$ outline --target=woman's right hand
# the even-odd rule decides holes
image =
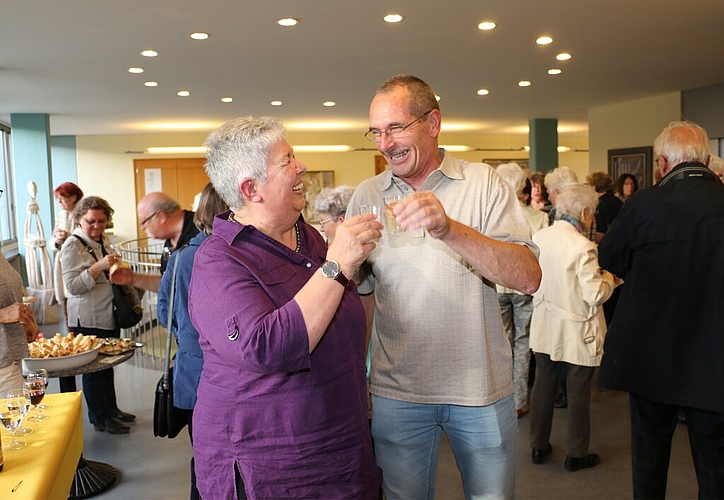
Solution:
[[[327,259],[338,262],[345,276],[351,278],[356,270],[366,259],[369,254],[376,246],[375,242],[382,236],[383,225],[379,222],[374,214],[359,214],[344,221],[338,225],[336,235],[327,252]]]

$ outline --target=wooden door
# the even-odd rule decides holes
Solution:
[[[134,160],[134,164],[136,195],[136,205],[148,192],[161,191],[179,202],[183,209],[191,210],[195,196],[202,191],[204,187],[209,181],[204,169],[206,158],[163,159],[142,159]],[[138,238],[147,238],[146,233],[137,225]]]

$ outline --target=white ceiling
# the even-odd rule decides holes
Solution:
[[[279,117],[291,128],[302,123],[317,122],[347,124],[351,130],[367,131],[367,107],[377,85],[396,73],[412,73],[426,80],[442,98],[443,124],[465,126],[476,133],[526,133],[529,118],[558,118],[561,134],[586,135],[588,108],[724,82],[724,0],[192,0],[0,0],[0,120],[9,123],[11,113],[49,113],[52,135],[120,134],[176,131],[151,125],[176,122],[202,124],[189,131],[207,131],[231,118],[244,115],[271,115]],[[382,16],[393,12],[403,14],[404,22],[393,25],[382,22]],[[294,28],[281,28],[275,20],[293,16],[301,22]],[[477,29],[478,22],[492,19],[499,27],[487,33]],[[188,38],[195,31],[209,32],[212,38],[201,42]],[[536,37],[549,34],[555,42],[547,46],[535,45]],[[574,56],[569,62],[555,62],[555,55],[565,50]],[[139,55],[144,48],[157,49],[159,56],[152,59]],[[146,68],[141,76],[126,72],[132,65]],[[564,70],[560,76],[546,75],[553,66]],[[486,98],[475,94],[481,86],[491,90]],[[533,86],[519,89],[518,80],[529,79]],[[160,82],[156,89],[143,86],[146,79]],[[284,101],[282,108],[269,106],[274,98]],[[188,99],[176,96],[178,90],[190,90]],[[222,96],[234,96],[232,104],[219,102]],[[337,101],[335,108],[321,106],[327,100]]]

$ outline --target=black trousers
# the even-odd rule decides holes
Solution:
[[[671,449],[671,441],[678,422],[678,416],[680,409],[685,414],[691,450],[699,487],[699,498],[714,499],[724,499],[724,414],[701,409],[654,402],[630,393],[630,408],[632,439],[632,465],[634,498],[639,499],[665,498]]]
[[[95,425],[101,424],[111,417],[114,411],[117,407],[113,368],[82,375],[84,397],[88,408],[88,415],[90,423]],[[118,338],[120,335],[120,329],[110,330],[106,330],[94,328],[89,328],[79,325],[71,329],[76,333],[82,333],[85,335],[96,335],[101,338],[108,337],[113,337]]]
[[[558,375],[562,366],[567,364],[568,370],[566,380],[568,407],[566,412],[567,422],[567,454],[572,457],[582,458],[587,456],[590,438],[590,393],[595,367],[581,366],[552,361],[548,354],[535,353],[536,367],[535,381],[531,392],[530,429],[530,448],[545,448],[549,442],[551,434]]]

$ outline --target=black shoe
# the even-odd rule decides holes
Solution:
[[[124,412],[119,409],[115,409],[112,415],[113,418],[121,422],[133,422],[136,420],[136,416],[132,414],[125,412]]]
[[[106,421],[100,424],[95,424],[94,427],[95,430],[101,432],[105,431],[111,434],[125,434],[130,432],[130,427],[127,426],[119,422],[113,418],[108,418]]]
[[[533,464],[543,464],[547,456],[552,453],[552,447],[550,443],[544,448],[532,448],[531,459]]]
[[[596,454],[588,454],[587,456],[582,458],[578,458],[567,456],[565,462],[564,466],[567,471],[571,472],[575,472],[583,469],[590,468],[594,467],[600,464],[601,460],[600,456]]]
[[[568,405],[567,400],[567,396],[564,394],[558,394],[554,400],[553,404],[554,408],[567,408]]]

